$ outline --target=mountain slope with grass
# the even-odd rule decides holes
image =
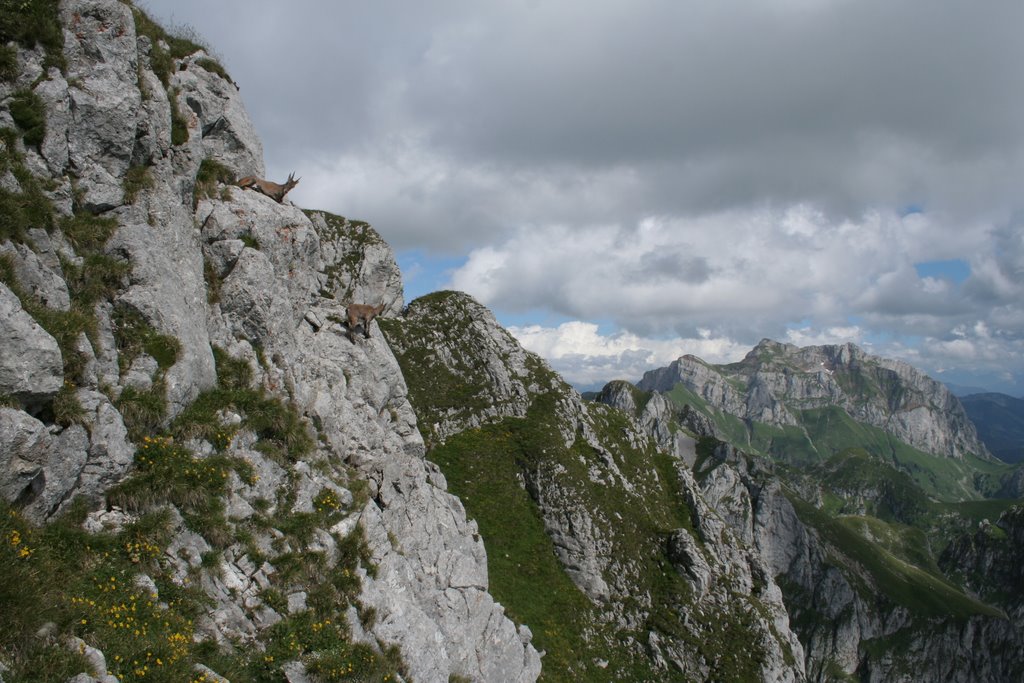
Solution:
[[[116,0],[30,0],[2,5],[0,20],[0,676],[3,682],[431,680],[533,681],[542,662],[527,628],[511,620],[489,591],[487,555],[478,530],[436,466],[428,462],[401,371],[376,324],[350,342],[344,322],[347,302],[385,303],[384,317],[403,307],[401,277],[390,248],[368,224],[298,207],[233,185],[236,177],[264,174],[261,145],[230,76],[202,45],[164,31],[133,4]]]
[[[898,377],[878,369],[891,364],[844,347],[800,349],[763,342],[742,363],[716,367],[691,358],[647,374],[638,387],[620,381],[607,385],[597,399],[630,413],[663,448],[685,458],[695,441],[706,450],[689,461],[703,494],[736,531],[751,536],[782,590],[793,628],[804,647],[809,681],[1018,680],[1024,667],[1020,653],[1019,603],[1012,579],[997,565],[1009,556],[1020,500],[998,496],[1016,493],[1017,470],[984,455],[927,452],[899,440],[894,433],[854,418],[870,414],[881,424],[901,424],[900,417],[884,413],[905,411],[911,395],[916,409],[930,411],[928,432],[971,440],[963,429],[962,410],[952,410],[944,419],[940,400],[922,401],[932,384],[901,368]],[[833,384],[818,358],[845,354],[858,361],[827,369],[846,376]],[[889,377],[889,390],[882,392],[879,377]],[[821,393],[827,389],[836,401],[829,406]],[[956,440],[943,435],[933,443],[948,444]],[[783,376],[765,381],[764,373]]]
[[[683,461],[660,450],[622,411],[584,400],[536,356],[526,351],[472,297],[456,292],[440,292],[412,301],[403,316],[386,320],[381,325],[409,384],[409,395],[428,443],[427,458],[436,462],[478,526],[489,551],[491,590],[513,617],[531,625],[536,646],[545,650],[543,680],[660,680],[803,681],[802,649],[789,627],[779,590],[753,546],[734,534],[702,497]]]

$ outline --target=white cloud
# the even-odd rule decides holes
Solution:
[[[1024,372],[1018,346],[1024,337],[1024,206],[1018,180],[1024,176],[1024,89],[1019,88],[1024,3],[934,3],[927,0],[808,0],[689,3],[643,0],[628,4],[505,0],[483,3],[329,3],[301,0],[255,13],[201,0],[146,0],[157,16],[190,22],[209,39],[238,83],[260,133],[272,178],[295,170],[303,179],[292,200],[368,221],[398,250],[417,249],[468,260],[451,281],[499,311],[537,310],[579,320],[601,320],[640,337],[698,339],[697,329],[748,345],[763,337],[819,339],[855,320],[863,339],[896,339],[894,349],[922,364],[971,363],[999,354],[1014,372]],[[914,263],[959,258],[970,264],[971,276],[962,284],[917,276]],[[971,338],[974,354],[954,345],[953,328],[985,321],[989,339]]]
[[[601,385],[613,379],[636,381],[648,370],[667,365],[684,354],[692,354],[713,363],[726,363],[740,360],[750,348],[725,338],[712,338],[709,331],[703,330],[702,335],[694,338],[652,339],[629,333],[601,334],[597,324],[580,321],[570,321],[554,327],[530,326],[510,326],[509,330],[525,348],[543,357],[572,384],[585,387]]]
[[[846,326],[842,327],[833,327],[825,329],[816,329],[809,327],[788,330],[782,341],[798,346],[839,345],[851,342],[860,345],[865,345],[863,330],[856,326]]]
[[[610,319],[623,329],[646,334],[689,334],[698,328],[752,343],[765,336],[781,337],[795,323],[811,318],[819,328],[847,324],[845,315],[899,308],[901,313],[935,313],[960,304],[918,283],[911,263],[955,254],[967,237],[927,218],[872,212],[859,221],[836,221],[803,204],[784,210],[733,210],[691,218],[647,217],[634,226],[596,225],[584,230],[555,225],[522,228],[504,242],[471,251],[465,265],[453,272],[451,287],[466,291],[496,309],[521,310],[555,305],[559,314],[582,319]],[[920,296],[908,296],[916,287]]]

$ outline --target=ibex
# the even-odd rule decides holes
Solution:
[[[355,329],[361,322],[365,338],[369,338],[369,323],[384,310],[386,304],[382,303],[377,306],[373,306],[366,304],[359,304],[353,303],[348,305],[347,309],[348,325],[347,323],[349,341],[354,343],[353,333]]]
[[[253,176],[247,176],[240,179],[235,184],[243,188],[256,190],[282,204],[285,195],[296,186],[301,178],[295,179],[293,171],[289,176],[285,184],[280,184],[269,181]]]

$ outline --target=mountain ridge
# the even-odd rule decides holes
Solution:
[[[538,625],[535,642],[547,651],[544,674],[559,680],[572,676],[592,680],[804,680],[802,649],[789,628],[777,587],[751,545],[738,539],[703,500],[688,470],[654,449],[643,433],[616,409],[585,401],[538,357],[524,350],[486,308],[462,292],[437,292],[412,301],[402,317],[387,320],[382,327],[409,381],[411,401],[436,435],[426,457],[438,463],[479,524],[488,547],[501,549],[491,571],[497,596],[512,614]],[[534,571],[507,554],[517,551],[531,557],[553,555],[558,563],[545,569],[546,585],[529,583]],[[540,525],[527,532],[526,519],[538,519]],[[532,551],[522,549],[524,535],[532,539]]]
[[[973,455],[986,459],[992,458],[954,395],[943,385],[905,363],[868,354],[853,344],[800,347],[764,339],[739,362],[725,365],[712,365],[690,356],[683,356],[665,368],[648,371],[636,385],[644,390],[670,391],[681,384],[698,393],[710,409],[723,411],[751,423],[761,423],[775,427],[799,427],[798,412],[837,405],[855,420],[883,429],[903,441],[924,451],[955,458]]]

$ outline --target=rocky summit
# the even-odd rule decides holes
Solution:
[[[666,368],[648,371],[637,385],[643,390],[670,391],[678,387],[694,392],[710,408],[736,417],[751,424],[758,423],[778,428],[799,425],[803,411],[838,407],[854,420],[886,431],[901,441],[926,452],[961,458],[968,454],[988,456],[988,452],[960,403],[946,387],[906,363],[870,355],[853,344],[800,347],[764,339],[738,363],[713,367],[692,356],[683,356]]]
[[[1016,681],[1024,678],[1020,596],[1021,472],[990,457],[956,398],[908,365],[875,357],[852,345],[801,349],[765,340],[740,363],[716,367],[688,355],[633,384],[612,381],[590,402],[515,340],[483,305],[461,292],[436,292],[407,303],[392,249],[370,224],[291,203],[284,188],[264,183],[263,149],[234,82],[206,48],[158,26],[140,8],[119,0],[33,0],[3,4],[0,49],[0,681],[104,682],[125,681],[563,681]]]

